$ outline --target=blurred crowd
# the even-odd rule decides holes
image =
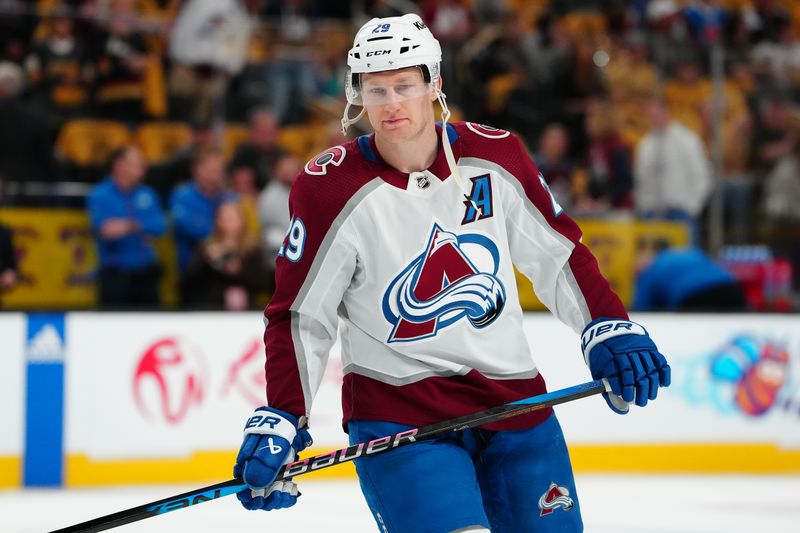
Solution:
[[[444,89],[456,117],[519,132],[559,203],[575,218],[678,220],[688,226],[692,245],[707,248],[712,196],[719,194],[725,244],[767,243],[775,255],[789,258],[800,273],[800,114],[800,2],[789,0],[447,0],[330,2],[311,0],[0,0],[0,181],[5,181],[6,205],[87,207],[99,245],[101,301],[108,305],[156,305],[161,266],[152,246],[153,238],[170,233],[176,245],[182,301],[186,306],[243,308],[255,305],[254,293],[270,293],[272,264],[286,230],[288,189],[305,161],[326,147],[345,141],[337,126],[344,104],[342,88],[346,56],[354,31],[368,18],[418,11],[443,45]]]

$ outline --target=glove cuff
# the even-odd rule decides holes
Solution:
[[[581,337],[581,344],[585,362],[589,367],[589,356],[593,348],[598,344],[614,337],[630,334],[634,334],[648,336],[647,331],[640,325],[634,322],[627,320],[618,319],[598,318],[591,322],[585,327]]]
[[[248,419],[245,425],[244,431],[244,435],[251,434],[274,435],[284,438],[291,444],[297,434],[297,419],[292,415],[276,409],[265,407],[258,407]]]

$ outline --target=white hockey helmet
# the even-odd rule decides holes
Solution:
[[[348,53],[345,92],[349,104],[362,105],[359,74],[395,70],[416,66],[421,68],[425,82],[436,84],[440,76],[441,50],[439,43],[418,15],[414,14],[408,14],[398,17],[374,18],[361,27],[355,37],[353,46]]]
[[[344,135],[350,125],[358,121],[365,114],[365,108],[354,118],[349,118],[349,110],[351,105],[363,106],[361,74],[395,70],[411,67],[420,67],[425,81],[434,92],[442,110],[442,143],[448,164],[455,179],[468,202],[478,209],[469,196],[469,190],[461,176],[454,158],[447,133],[447,122],[450,116],[450,112],[446,103],[446,97],[439,87],[441,60],[442,56],[440,44],[419,16],[415,14],[406,14],[399,17],[374,18],[361,27],[355,36],[353,46],[348,53],[345,81],[345,92],[347,100],[341,123]]]
[[[364,110],[351,120],[348,115],[350,105],[363,106],[360,74],[396,70],[411,67],[419,67],[425,80],[438,92],[438,85],[440,76],[441,48],[438,41],[433,35],[419,16],[415,14],[406,14],[399,17],[374,18],[361,27],[355,36],[353,46],[348,53],[344,89],[347,100],[347,104],[342,121],[343,131],[363,116]]]

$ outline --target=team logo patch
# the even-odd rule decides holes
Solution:
[[[391,281],[384,295],[382,305],[385,318],[393,327],[387,343],[414,341],[434,336],[441,330],[465,318],[475,328],[483,328],[492,323],[502,312],[506,299],[506,292],[503,284],[497,276],[500,262],[498,247],[491,239],[484,235],[476,233],[457,234],[446,231],[438,224],[434,223],[423,251]]]
[[[477,134],[490,139],[499,139],[504,138],[510,135],[510,131],[503,130],[480,124],[470,122],[466,122],[467,128]]]
[[[341,146],[335,146],[323,152],[310,161],[305,166],[305,172],[312,175],[322,175],[326,174],[328,165],[332,164],[339,167],[346,155],[346,150]]]
[[[540,498],[538,502],[539,508],[541,509],[540,516],[545,516],[551,514],[557,509],[561,508],[565,511],[570,511],[574,505],[574,501],[569,495],[569,491],[566,487],[559,486],[552,481],[548,489]]]

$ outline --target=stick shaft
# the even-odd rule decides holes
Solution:
[[[376,455],[419,441],[443,436],[447,434],[547,408],[552,406],[601,393],[607,390],[602,380],[596,380],[506,404],[475,413],[403,432],[311,457],[285,465],[279,473],[276,479],[282,480],[355,460],[360,457]],[[241,478],[234,478],[226,481],[187,492],[53,531],[50,533],[92,533],[102,531],[233,494],[247,488]]]

